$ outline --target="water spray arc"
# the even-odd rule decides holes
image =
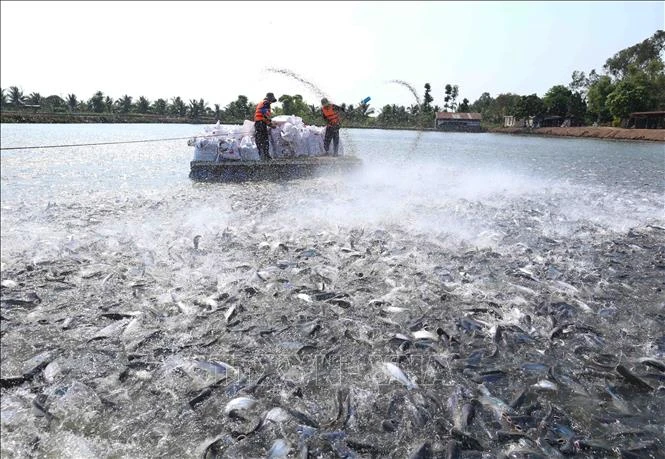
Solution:
[[[327,98],[329,99],[328,95],[316,85],[294,72],[288,69],[266,68],[265,70],[268,72],[280,74],[291,78],[301,83],[311,90],[319,99]],[[348,148],[348,152],[352,155],[356,154],[355,146],[347,134],[346,130],[341,130],[340,134],[343,139],[344,143]]]
[[[416,90],[408,83],[402,80],[391,80],[386,83],[393,83],[401,85],[406,87],[413,95],[415,99],[418,106],[420,107],[421,105],[420,99]],[[410,154],[414,153],[417,147],[422,134],[422,130],[417,130],[416,136],[412,145],[409,151]]]
[[[416,90],[408,83],[402,80],[391,80],[387,82],[390,83],[394,83],[399,84],[406,87],[413,95],[418,105],[420,105],[421,104],[420,99]]]
[[[327,94],[320,89],[319,87],[292,71],[287,69],[269,68],[264,69],[268,72],[280,74],[287,76],[303,84],[309,88],[318,98],[328,98]]]

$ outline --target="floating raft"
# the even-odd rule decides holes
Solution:
[[[257,180],[266,180],[277,181],[308,177],[330,173],[347,172],[359,168],[362,164],[362,160],[354,156],[322,156],[318,157],[304,157],[284,158],[256,161],[239,161],[235,160],[217,161],[191,161],[190,178],[197,181],[214,181],[231,182]]]

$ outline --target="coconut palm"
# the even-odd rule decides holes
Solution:
[[[67,106],[69,107],[70,111],[74,111],[77,108],[78,104],[77,96],[74,94],[69,94],[67,97]]]
[[[230,118],[234,120],[247,119],[253,119],[254,112],[255,106],[249,105],[247,96],[239,95],[236,101],[229,103],[225,108],[225,114]]]
[[[395,112],[397,121],[399,125],[404,125],[408,124],[409,120],[409,116],[405,107],[403,106],[399,106],[396,110]],[[429,109],[430,111],[431,109],[431,105]]]
[[[105,107],[107,112],[112,113],[114,108],[114,101],[112,97],[106,96],[104,102]]]
[[[149,100],[143,96],[140,96],[136,106],[137,110],[138,113],[145,114],[149,112],[150,104]]]
[[[171,107],[171,111],[174,115],[181,116],[185,116],[187,111],[187,107],[183,101],[179,96],[178,96],[173,99],[173,101]]]
[[[11,86],[9,94],[9,103],[17,108],[25,103],[25,97],[23,94],[22,90],[15,86]]]
[[[27,100],[29,104],[34,105],[41,105],[42,101],[42,96],[37,92],[33,92],[28,96]]]
[[[5,89],[0,89],[1,94],[0,107],[4,107],[3,108],[7,105],[7,96],[5,93]]]
[[[374,113],[374,108],[369,106],[369,104],[365,103],[360,103],[356,110],[362,118],[368,117],[370,114]]]
[[[88,109],[96,113],[100,113],[104,112],[105,108],[104,97],[103,93],[101,91],[97,91],[94,95],[88,102]]]
[[[161,115],[162,115],[166,114],[167,108],[167,102],[165,99],[161,98],[157,100],[156,100],[153,105],[153,110],[156,114]]]
[[[292,95],[284,94],[279,97],[278,102],[282,103],[282,108],[281,113],[289,115],[295,114],[294,105],[294,99]],[[272,109],[273,111],[280,112],[279,110]]]
[[[211,110],[207,103],[201,98],[198,103],[199,107],[200,113],[206,115],[211,115]]]
[[[196,100],[192,99],[190,99],[189,104],[189,113],[191,118],[195,119],[199,118],[200,114],[200,108],[199,104]]]
[[[125,94],[122,98],[117,101],[118,107],[121,113],[128,113],[131,111],[132,107],[132,97]]]

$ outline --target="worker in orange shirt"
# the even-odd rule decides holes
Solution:
[[[259,154],[261,160],[269,160],[269,137],[268,128],[274,128],[271,119],[271,103],[277,102],[277,100],[272,92],[268,92],[263,100],[257,104],[254,117],[255,125],[255,139]]]
[[[333,156],[338,156],[339,139],[340,121],[340,117],[339,113],[345,111],[343,108],[333,104],[331,104],[327,98],[322,98],[321,101],[322,108],[321,110],[323,118],[326,120],[326,130],[324,138],[324,146],[325,154],[328,154],[331,140],[333,144]]]

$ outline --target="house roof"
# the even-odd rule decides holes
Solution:
[[[482,118],[481,113],[471,113],[449,112],[436,112],[436,120],[444,120],[448,119],[453,120],[481,120]]]

